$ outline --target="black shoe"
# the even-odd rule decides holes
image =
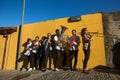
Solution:
[[[39,68],[39,70],[42,70],[42,68]]]
[[[71,70],[73,70],[71,66],[70,69]]]
[[[48,70],[51,70],[51,68],[48,68]]]
[[[73,71],[76,71],[76,68],[74,68]]]
[[[63,66],[62,69],[67,69],[67,67],[65,66]]]
[[[47,69],[42,69],[42,72],[45,72],[46,70]]]
[[[89,74],[89,70],[83,70],[83,73]]]

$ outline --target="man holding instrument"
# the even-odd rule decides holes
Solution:
[[[69,65],[71,70],[76,70],[77,61],[78,53],[79,49],[78,49],[80,42],[80,37],[76,35],[76,30],[73,29],[72,31],[72,35],[69,39],[70,50],[69,51]],[[72,56],[74,53],[75,60],[74,61],[74,65],[72,69]]]
[[[55,49],[55,58],[54,69],[55,71],[59,71],[58,66],[58,57],[59,59],[58,55],[60,54],[61,49],[59,45],[60,43],[60,38],[59,40],[60,36],[59,38],[60,34],[60,33],[59,29],[56,29],[55,32],[56,33],[54,37]]]
[[[88,73],[89,70],[87,69],[87,65],[90,55],[91,39],[92,41],[93,38],[93,34],[94,36],[93,32],[91,35],[88,31],[87,28],[83,28],[81,31],[82,40],[83,46],[84,55],[85,55],[83,63],[83,71],[84,73]]]

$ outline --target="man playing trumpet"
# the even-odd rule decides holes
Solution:
[[[82,41],[83,45],[83,49],[85,57],[83,63],[83,71],[84,73],[88,73],[87,65],[90,55],[90,49],[91,43],[90,43],[93,38],[94,33],[92,33],[90,34],[87,29],[88,28],[83,28],[81,31]]]

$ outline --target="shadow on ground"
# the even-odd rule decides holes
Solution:
[[[106,73],[119,74],[120,74],[120,70],[115,68],[112,68],[105,66],[100,65],[93,68],[96,72],[97,71]]]

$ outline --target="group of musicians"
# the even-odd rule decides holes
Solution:
[[[80,37],[75,33],[77,33],[75,29],[71,30],[72,36],[68,37],[69,36],[65,36],[59,31],[61,30],[57,29],[56,28],[54,36],[53,34],[52,36],[51,33],[47,33],[47,36],[43,36],[41,40],[40,41],[38,36],[35,37],[35,40],[32,41],[29,37],[29,39],[27,39],[27,44],[25,48],[24,56],[23,65],[21,69],[21,71],[29,70],[28,71],[39,69],[42,70],[42,71],[46,71],[47,67],[48,57],[49,59],[49,68],[47,68],[51,70],[51,63],[53,60],[54,67],[53,71],[59,71],[59,61],[60,55],[63,56],[62,68],[65,68],[76,71],[77,62],[78,58],[78,54],[79,48],[78,48],[81,41],[80,42]],[[89,34],[87,28],[83,28],[82,30],[81,28],[81,33],[83,48],[84,54],[85,58],[84,56],[83,67],[83,72],[86,73],[90,70],[87,69],[87,64],[89,59],[90,53],[90,45],[91,47],[90,43],[92,39],[93,35],[94,34]],[[75,58],[74,61],[74,65],[72,65],[72,59]],[[28,62],[30,62],[30,67],[28,70],[27,66],[28,68]],[[39,68],[37,67],[38,65],[37,63],[39,63]]]

